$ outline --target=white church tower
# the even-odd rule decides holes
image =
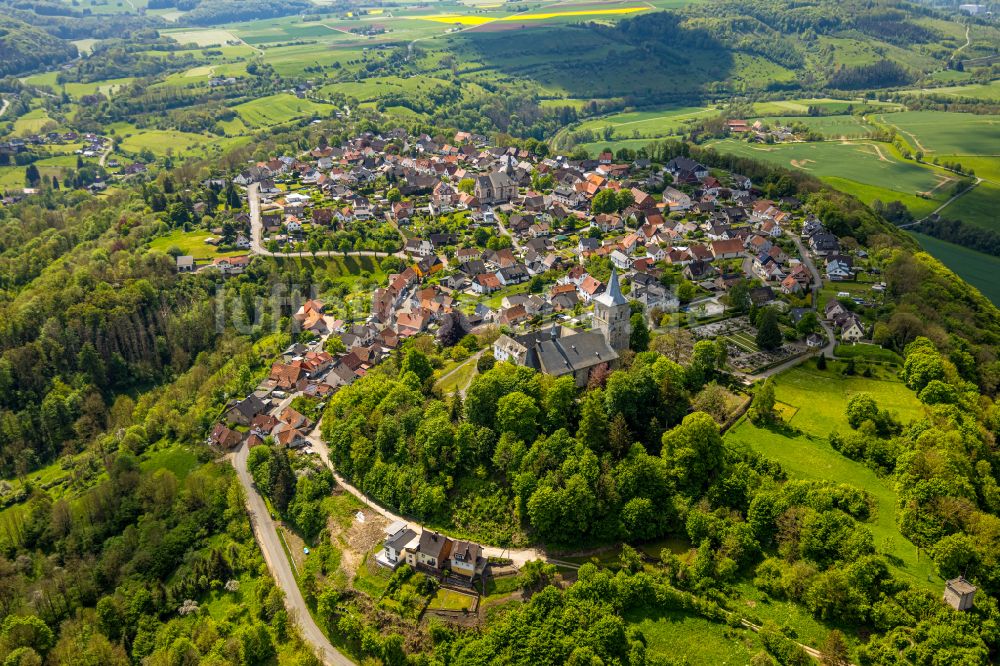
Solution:
[[[616,269],[613,268],[608,286],[602,294],[594,299],[594,310],[593,321],[594,327],[601,332],[610,346],[619,353],[629,348],[630,334],[630,308],[628,300],[622,294]]]

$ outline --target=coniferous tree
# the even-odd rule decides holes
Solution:
[[[777,319],[777,313],[775,309],[769,307],[763,309],[758,319],[758,329],[756,337],[756,343],[759,348],[763,350],[772,351],[777,349],[781,346],[782,338]]]

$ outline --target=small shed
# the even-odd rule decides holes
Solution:
[[[967,581],[963,576],[946,581],[943,600],[958,611],[966,611],[973,607],[974,598],[977,588]]]

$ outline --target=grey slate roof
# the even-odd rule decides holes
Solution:
[[[595,299],[595,300],[603,305],[610,307],[629,304],[627,300],[622,294],[618,277],[617,271],[614,267],[607,287],[602,294]]]
[[[562,337],[543,336],[535,345],[529,347],[525,365],[538,369],[547,374],[558,376],[616,360],[619,356],[600,332],[582,332],[570,336]]]
[[[444,535],[428,530],[424,530],[420,536],[418,548],[419,552],[429,557],[440,559],[442,553],[449,541]]]
[[[412,541],[416,534],[413,530],[407,528],[398,532],[385,542],[385,546],[393,550],[398,553],[408,544]]]

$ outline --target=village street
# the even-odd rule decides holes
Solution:
[[[281,543],[276,527],[264,501],[256,490],[247,468],[248,446],[243,442],[232,456],[232,461],[246,496],[246,503],[252,527],[268,567],[278,586],[283,592],[286,609],[299,627],[304,640],[312,645],[323,663],[334,666],[349,666],[355,663],[335,648],[313,619],[299,587]]]
[[[247,188],[247,198],[249,207],[251,227],[250,251],[254,254],[273,257],[330,256],[362,256],[382,258],[390,256],[395,256],[405,259],[409,257],[402,251],[393,254],[385,252],[371,251],[351,251],[347,252],[328,250],[314,252],[272,252],[263,246],[263,225],[261,216],[260,195],[260,187],[258,183],[252,183]]]

